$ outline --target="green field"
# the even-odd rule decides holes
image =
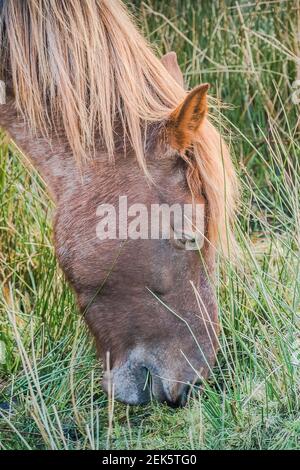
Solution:
[[[94,347],[83,320],[77,310],[73,296],[57,266],[52,245],[51,216],[54,209],[37,174],[27,168],[18,152],[5,136],[0,134],[0,449],[300,449],[300,369],[299,256],[300,222],[299,205],[300,119],[296,79],[300,80],[300,0],[285,1],[175,0],[171,1],[147,0],[129,2],[145,34],[161,54],[175,49],[189,88],[204,81],[211,84],[211,94],[228,105],[215,113],[226,125],[225,137],[229,143],[241,182],[241,200],[236,231],[241,251],[240,259],[236,265],[220,259],[218,263],[218,297],[222,327],[217,365],[201,396],[190,400],[187,408],[176,410],[154,403],[145,407],[130,407],[117,403],[109,403],[100,388],[101,366],[96,360]]]

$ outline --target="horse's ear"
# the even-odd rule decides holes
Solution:
[[[206,83],[198,86],[190,92],[184,100],[175,110],[171,115],[167,124],[168,140],[171,146],[181,152],[188,148],[192,143],[198,130],[206,117],[207,111],[207,92],[209,88],[209,84]]]
[[[164,55],[161,59],[162,64],[163,64],[166,69],[182,88],[184,88],[184,80],[183,75],[180,68],[178,64],[177,57],[176,53],[172,51]]]

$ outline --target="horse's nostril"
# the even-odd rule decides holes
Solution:
[[[105,372],[102,382],[103,389],[108,394],[112,393],[112,397],[124,403],[132,405],[139,405],[148,403],[150,400],[150,392],[148,370],[144,367],[132,362],[128,361],[118,367],[113,368],[110,372]]]

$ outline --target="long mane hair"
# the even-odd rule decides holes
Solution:
[[[129,141],[139,164],[147,175],[147,165],[144,154],[144,130],[148,123],[165,121],[187,94],[167,71],[136,27],[129,13],[119,0],[93,0],[83,2],[79,0],[0,0],[0,79],[11,81],[16,107],[32,128],[46,134],[59,122],[68,140],[75,159],[81,163],[93,156],[96,135],[100,135],[108,157],[113,158],[116,140],[116,122]],[[192,193],[204,192],[208,205],[208,240],[215,246],[219,240],[225,252],[233,239],[231,228],[235,210],[237,187],[235,172],[230,158],[228,149],[219,133],[208,119],[199,131],[187,169],[187,177]]]

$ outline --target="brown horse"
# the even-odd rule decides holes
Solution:
[[[75,292],[78,302],[96,342],[98,352],[106,368],[102,386],[107,391],[111,386],[115,398],[129,404],[147,403],[151,396],[174,405],[183,405],[186,401],[190,385],[206,377],[214,364],[218,342],[218,316],[213,284],[216,248],[228,251],[233,239],[231,231],[237,190],[236,178],[227,147],[207,115],[207,84],[201,85],[188,93],[183,88],[183,78],[174,53],[168,54],[160,61],[140,34],[124,6],[118,0],[92,0],[88,2],[77,0],[0,0],[0,79],[6,84],[6,103],[0,106],[0,125],[12,138],[41,174],[56,205],[54,232],[56,253],[61,267]],[[185,249],[186,244],[196,241],[183,232],[181,239],[100,239],[96,236],[97,208],[105,202],[116,206],[120,194],[126,196],[129,204],[138,203],[148,208],[153,204],[173,204],[202,203],[205,208],[205,241],[200,251]],[[151,376],[150,385],[145,384],[148,372]]]

